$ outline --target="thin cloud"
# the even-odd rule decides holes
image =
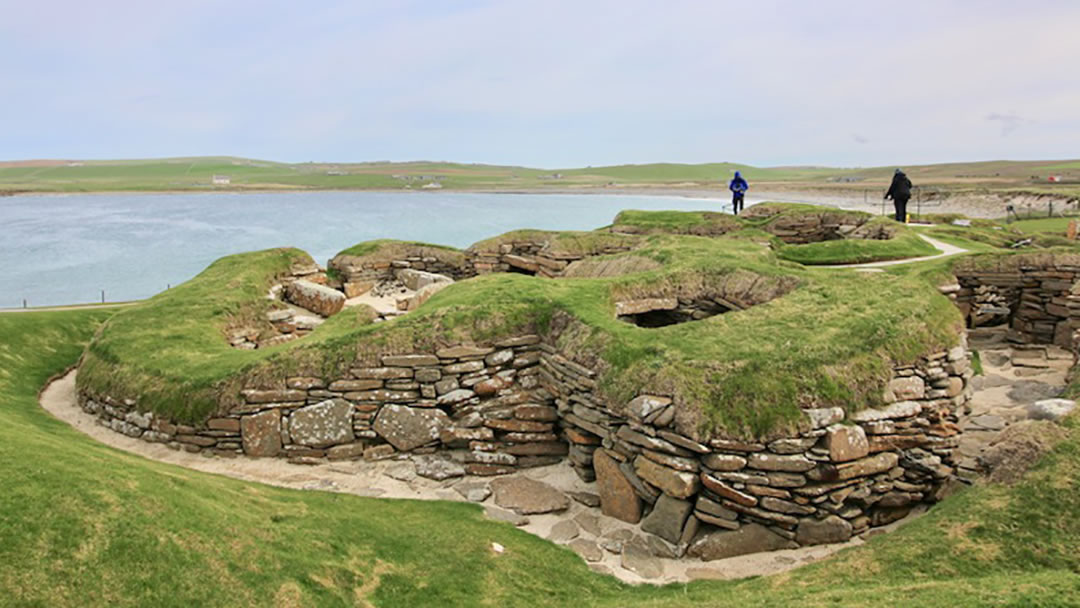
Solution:
[[[1017,130],[1024,122],[1023,118],[1014,114],[992,113],[986,116],[986,120],[999,124],[1001,129],[1001,134],[1004,138]]]

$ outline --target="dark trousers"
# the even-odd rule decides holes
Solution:
[[[733,209],[733,213],[737,216],[744,207],[744,194],[738,192],[733,194],[733,199],[732,203]]]
[[[906,207],[909,199],[907,198],[894,198],[895,216],[896,221],[906,223],[907,217]]]

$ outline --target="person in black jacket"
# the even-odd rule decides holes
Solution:
[[[903,172],[900,168],[896,168],[891,184],[884,198],[893,200],[895,209],[895,219],[900,222],[906,223],[907,217],[906,206],[910,198],[911,194],[912,183]]]

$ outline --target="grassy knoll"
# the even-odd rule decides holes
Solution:
[[[959,313],[924,280],[890,276],[867,277],[848,272],[817,273],[780,260],[756,239],[663,235],[633,236],[601,233],[546,233],[560,249],[583,251],[633,241],[633,255],[651,259],[660,266],[616,278],[551,280],[503,274],[464,280],[437,294],[416,312],[390,322],[374,324],[355,309],[331,319],[306,339],[264,350],[242,351],[229,348],[221,334],[232,317],[268,304],[261,294],[295,253],[276,251],[225,257],[191,281],[115,316],[89,350],[80,377],[81,387],[95,393],[137,398],[147,407],[182,421],[195,421],[236,400],[241,385],[287,374],[330,376],[341,373],[353,362],[380,353],[429,351],[441,345],[535,331],[550,336],[562,349],[599,370],[602,392],[616,404],[642,391],[673,395],[687,406],[676,422],[686,434],[768,435],[792,428],[803,402],[857,408],[876,403],[894,362],[909,362],[926,352],[955,345],[960,329]],[[655,329],[640,328],[615,319],[615,301],[645,297],[702,297],[710,294],[747,296],[753,301],[769,301],[741,312]],[[516,232],[473,247],[493,247]],[[903,308],[891,305],[901,299],[911,304]]]
[[[961,492],[894,534],[879,536],[828,561],[775,577],[633,588],[592,572],[573,553],[502,524],[484,520],[472,504],[373,499],[327,493],[283,490],[162,465],[104,447],[50,417],[36,404],[36,394],[46,379],[73,363],[108,311],[88,310],[0,316],[0,487],[0,606],[341,606],[718,606],[1080,606],[1080,463],[1080,425],[1075,416],[1065,424],[1069,436],[1023,480],[1013,487],[987,486]],[[490,551],[492,541],[507,547],[501,556]]]
[[[806,265],[848,264],[894,260],[937,255],[938,250],[918,236],[915,231],[898,226],[897,233],[893,238],[885,240],[869,239],[842,239],[799,245],[782,246],[777,253],[780,258]]]

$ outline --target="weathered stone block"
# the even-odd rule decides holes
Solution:
[[[296,410],[289,418],[289,431],[291,439],[295,443],[312,447],[323,447],[352,442],[354,438],[352,421],[353,409],[351,404],[342,399],[332,399]]]
[[[410,367],[410,368],[435,366],[439,364],[439,359],[436,355],[416,354],[411,354],[407,355],[388,355],[382,357],[382,365],[388,367]]]
[[[281,416],[279,410],[269,410],[241,418],[241,438],[244,452],[250,456],[261,457],[277,456],[281,451]]]
[[[869,454],[869,443],[863,427],[836,424],[828,427],[824,442],[829,452],[830,460],[834,462],[847,462],[861,458]]]
[[[639,456],[635,461],[635,471],[643,479],[660,489],[666,494],[679,498],[686,498],[695,494],[700,486],[700,481],[697,474],[671,469],[645,457]]]
[[[372,428],[399,451],[408,451],[432,442],[439,439],[440,431],[451,424],[450,418],[441,410],[434,408],[414,408],[393,404],[382,407]]]
[[[594,468],[596,475],[597,491],[600,497],[601,509],[604,514],[629,523],[636,524],[641,520],[642,502],[635,492],[632,485],[619,469],[619,462],[608,454],[607,450],[599,449],[594,454]]]
[[[642,530],[660,537],[674,544],[678,543],[682,534],[684,525],[693,508],[693,504],[688,501],[672,497],[665,494],[658,499],[649,515],[641,523]]]
[[[900,401],[919,400],[925,398],[926,386],[925,381],[921,378],[917,376],[908,376],[904,377],[895,378],[889,382],[885,395],[885,401],[889,403]]]
[[[797,548],[797,544],[771,531],[766,527],[756,523],[752,523],[742,526],[739,530],[714,532],[701,537],[691,545],[688,551],[689,556],[709,561],[758,552]]]
[[[796,541],[802,546],[844,542],[850,539],[853,533],[853,526],[847,521],[835,515],[831,515],[821,520],[807,518],[801,519],[796,530]]]
[[[807,471],[814,468],[815,464],[814,462],[801,455],[778,455],[767,453],[753,453],[748,459],[748,467],[766,471],[776,471],[797,473]]]
[[[288,284],[285,289],[285,298],[290,302],[305,309],[316,313],[324,317],[329,317],[339,312],[343,308],[345,301],[345,294],[334,289],[306,280],[301,279]]]

